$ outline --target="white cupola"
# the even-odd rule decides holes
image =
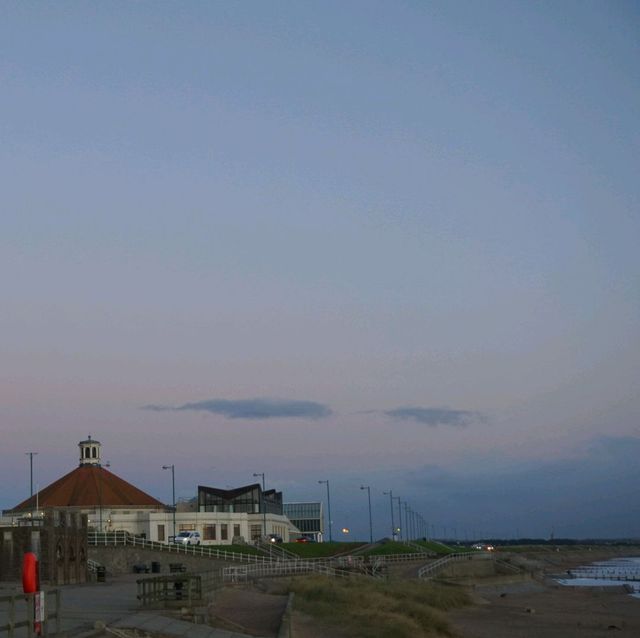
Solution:
[[[101,466],[100,455],[101,443],[92,439],[90,434],[87,440],[80,441],[78,444],[80,451],[79,466],[88,465],[94,465]]]

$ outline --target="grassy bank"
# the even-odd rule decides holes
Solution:
[[[280,546],[302,558],[327,558],[336,555],[354,551],[363,546],[364,543],[353,542],[309,543],[297,543],[285,543]]]
[[[454,635],[444,613],[448,610],[470,604],[468,594],[461,588],[413,581],[387,582],[362,579],[330,579],[320,576],[292,579],[289,585],[290,590],[296,593],[295,608],[314,617],[323,625],[336,627],[353,638],[413,638]]]
[[[420,554],[420,551],[414,546],[418,545],[433,554],[444,555],[457,552],[472,551],[470,548],[462,546],[456,547],[450,547],[443,544],[429,541],[414,541],[413,545],[407,545],[401,542],[395,541],[388,541],[368,551],[363,553],[363,555],[379,556],[380,555],[407,554]]]

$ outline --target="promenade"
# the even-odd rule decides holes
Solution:
[[[104,583],[89,583],[78,585],[61,586],[61,611],[60,632],[55,634],[55,620],[48,629],[48,636],[58,638],[77,638],[101,635],[96,628],[105,625],[110,628],[123,629],[130,628],[155,633],[162,637],[187,636],[195,638],[249,638],[245,634],[218,629],[173,618],[168,615],[163,615],[162,610],[149,610],[141,607],[136,597],[137,591],[136,580],[141,577],[134,573],[110,578]],[[19,593],[18,584],[4,583],[0,587],[0,595]],[[3,604],[0,608],[0,627],[8,622],[8,608]],[[15,638],[25,638],[29,635],[26,628],[21,628],[14,631]],[[20,604],[16,618],[17,622],[24,619],[24,606]],[[9,635],[5,632],[0,634],[1,638]]]

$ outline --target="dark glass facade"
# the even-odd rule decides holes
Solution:
[[[317,540],[321,539],[323,532],[323,515],[321,502],[304,502],[300,503],[288,503],[283,505],[284,513],[287,517],[303,534],[312,536]]]
[[[275,490],[267,490],[263,493],[260,484],[256,484],[230,490],[224,490],[210,487],[198,486],[198,511],[205,512],[228,512],[251,513],[263,513],[263,506],[267,513],[283,515],[282,493]]]

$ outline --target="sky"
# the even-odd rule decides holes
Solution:
[[[172,481],[161,465],[174,464],[177,497],[193,497],[199,484],[225,488],[253,483],[257,472],[288,501],[325,499],[329,479],[334,538],[367,538],[369,485],[375,537],[391,532],[389,490],[428,522],[431,535],[473,539],[483,536],[640,536],[640,506],[635,488],[640,481],[640,126],[640,8],[636,2],[469,2],[287,1],[272,2],[4,2],[0,8],[0,393],[0,507],[9,508],[30,495],[29,451],[34,452],[34,483],[42,488],[77,465],[79,441],[92,434],[115,473],[168,503]]]

